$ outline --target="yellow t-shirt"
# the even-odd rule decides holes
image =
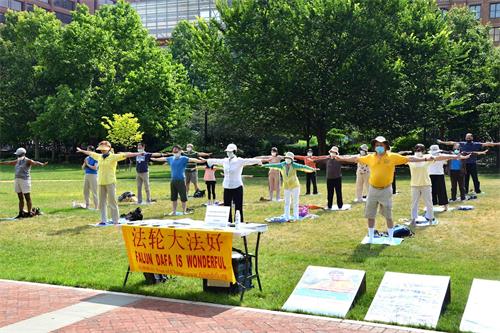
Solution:
[[[388,152],[383,155],[379,156],[376,154],[372,154],[364,156],[359,157],[358,161],[369,166],[370,169],[369,184],[377,188],[384,188],[392,184],[394,176],[395,166],[408,163],[408,158],[402,155],[394,153]]]
[[[411,186],[431,186],[431,180],[429,175],[428,168],[434,161],[422,162],[412,162],[408,163],[410,169],[411,177]]]
[[[107,158],[103,158],[102,155],[94,152],[89,155],[98,162],[98,185],[107,185],[116,183],[116,168],[118,162],[126,159],[126,154],[112,154],[111,152]]]

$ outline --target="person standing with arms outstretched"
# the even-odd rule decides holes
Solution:
[[[193,162],[188,162],[185,171],[185,176],[186,192],[188,195],[189,191],[190,183],[194,183],[193,184],[195,188],[195,193],[199,192],[198,181],[198,176],[197,163]],[[190,143],[186,145],[186,151],[182,151],[182,155],[187,157],[191,159],[205,158],[209,157],[212,153],[207,153],[194,151],[194,146]]]
[[[99,201],[99,205],[101,216],[101,221],[99,225],[107,225],[107,211],[108,205],[111,211],[112,220],[115,225],[117,225],[119,221],[119,210],[116,195],[116,170],[118,162],[129,158],[138,156],[144,153],[131,153],[129,152],[116,154],[111,152],[112,148],[110,142],[106,141],[101,141],[96,149],[101,152],[100,154],[92,151],[77,148],[77,151],[91,157],[98,162],[98,173]]]
[[[239,210],[241,222],[244,222],[243,205],[243,192],[242,171],[245,166],[254,165],[262,165],[262,161],[259,159],[241,158],[236,156],[237,148],[236,144],[229,144],[225,150],[227,157],[223,159],[215,159],[211,158],[207,160],[207,166],[218,165],[223,167],[224,177],[223,183],[224,193],[224,206],[232,207],[233,202],[235,207],[235,214]],[[232,212],[230,209],[229,222],[233,222]]]
[[[32,166],[44,166],[48,164],[47,162],[43,163],[26,158],[26,150],[23,148],[18,148],[15,153],[17,159],[12,161],[0,162],[0,165],[6,165],[15,166],[15,180],[14,184],[15,190],[18,196],[19,206],[19,214],[15,218],[30,217],[35,215],[32,210],[31,187],[31,176],[30,172]],[[26,201],[28,211],[26,216],[24,213],[24,201]]]
[[[90,194],[92,194],[93,201],[95,209],[98,209],[98,196],[97,192],[98,184],[97,180],[98,166],[98,162],[90,156],[86,156],[83,163],[82,168],[85,174],[84,177],[84,188],[83,190],[84,194],[85,208],[88,209],[90,208]],[[90,145],[87,148],[88,151],[94,152],[95,150],[94,146]]]
[[[385,217],[387,225],[387,229],[389,237],[389,246],[393,242],[393,232],[392,199],[392,182],[396,165],[401,165],[410,162],[424,162],[428,160],[427,158],[419,158],[412,156],[403,156],[399,154],[390,152],[390,146],[388,141],[382,136],[377,136],[371,143],[373,150],[375,150],[375,154],[369,154],[365,156],[335,156],[337,160],[349,163],[364,163],[370,167],[369,187],[365,209],[365,216],[368,221],[368,231],[369,243],[373,243],[374,233],[375,219],[378,207],[381,206],[381,214]]]
[[[280,173],[279,169],[271,168],[268,173],[269,200],[269,201],[273,201],[273,193],[276,192],[276,201],[280,201],[281,184]],[[283,156],[278,155],[278,149],[275,147],[271,147],[271,156],[260,156],[254,158],[260,159],[264,162],[275,164],[279,163],[283,160]]]
[[[469,192],[469,181],[471,177],[474,185],[474,190],[477,194],[481,193],[480,184],[478,177],[477,168],[477,153],[481,151],[482,147],[491,147],[500,146],[500,142],[495,143],[493,142],[474,142],[472,133],[467,133],[465,137],[465,141],[458,142],[459,143],[461,151],[465,153],[476,153],[476,154],[472,154],[470,158],[465,162],[466,171],[465,176],[465,188],[466,192]],[[447,141],[437,140],[437,143],[440,144],[452,146],[457,142],[452,141]]]
[[[283,178],[284,196],[285,198],[284,215],[286,221],[290,221],[290,208],[292,199],[293,197],[293,217],[295,221],[299,221],[299,206],[300,184],[297,175],[297,171],[302,171],[308,173],[314,172],[316,170],[305,165],[299,164],[294,162],[294,154],[291,152],[287,152],[284,157],[285,162],[263,165],[263,167],[278,170],[281,174]]]
[[[356,197],[354,202],[358,203],[362,203],[364,198],[365,198],[368,190],[369,168],[367,165],[357,162],[356,179]],[[368,153],[368,147],[365,143],[360,146],[358,157],[366,156]]]
[[[316,170],[318,170],[316,163],[316,161],[320,159],[327,158],[327,155],[323,156],[313,156],[313,150],[308,148],[306,156],[299,155],[295,155],[295,159],[303,161],[305,165],[310,167],[314,169],[315,171],[311,173],[306,173],[306,196],[311,194],[311,185],[312,183],[313,190],[312,195],[318,195],[317,182],[317,174]]]
[[[177,216],[178,197],[180,196],[181,203],[183,211],[183,215],[187,213],[187,200],[188,202],[185,178],[185,173],[188,163],[205,163],[205,161],[193,158],[189,158],[186,156],[182,156],[182,148],[178,145],[174,145],[172,149],[172,154],[173,156],[157,158],[151,158],[152,161],[161,162],[166,162],[171,167],[171,179],[170,186],[172,206],[172,212],[168,215]]]
[[[137,190],[137,194],[138,204],[143,204],[142,188],[144,184],[144,187],[146,195],[146,204],[150,204],[152,203],[150,187],[149,174],[149,163],[152,157],[160,157],[163,155],[160,153],[149,153],[145,152],[145,143],[138,143],[137,148],[137,152],[143,154],[136,157],[136,170],[137,174],[136,176]]]

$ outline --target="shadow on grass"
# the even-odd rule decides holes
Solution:
[[[84,230],[85,231],[92,227],[88,225],[81,225],[73,228],[64,229],[53,232],[46,234],[49,236],[69,235],[81,234]]]
[[[387,246],[383,245],[363,244],[358,244],[357,246],[351,254],[348,260],[350,262],[361,263],[365,262],[365,259],[378,257],[380,254]]]

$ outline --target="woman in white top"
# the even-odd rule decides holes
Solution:
[[[447,191],[445,181],[444,166],[448,162],[440,160],[442,161],[436,161],[428,167],[428,169],[432,185],[432,199],[433,205],[437,205],[444,206],[444,210],[447,211],[448,209],[448,202]],[[430,154],[435,157],[439,156],[441,151],[438,145],[431,145],[429,149]]]
[[[242,172],[244,167],[248,165],[262,165],[262,161],[259,159],[247,159],[236,157],[237,146],[234,144],[229,144],[225,150],[227,154],[227,158],[221,159],[208,159],[207,162],[208,166],[218,165],[223,167],[224,177],[223,182],[224,194],[223,192],[224,200],[224,206],[229,206],[230,208],[233,202],[235,206],[235,211],[239,211],[241,220],[242,223],[244,221],[243,212],[243,191]],[[229,222],[233,222],[232,215],[232,211],[230,211]]]

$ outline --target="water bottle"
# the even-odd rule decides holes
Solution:
[[[241,218],[240,211],[238,210],[236,210],[235,217],[235,228],[239,228],[241,222]]]

